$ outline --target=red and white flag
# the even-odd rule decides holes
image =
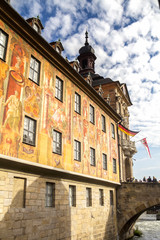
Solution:
[[[151,158],[151,156],[150,152],[146,138],[142,138],[144,139],[140,140],[142,144],[143,144],[147,151],[150,158]]]

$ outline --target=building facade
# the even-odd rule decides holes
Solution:
[[[25,239],[51,239],[56,240],[63,239],[67,240],[72,239],[117,239],[118,235],[117,226],[116,197],[116,189],[120,185],[121,179],[126,180],[127,174],[123,174],[125,167],[125,162],[120,159],[124,148],[119,146],[119,141],[117,124],[121,121],[121,117],[116,108],[103,97],[96,89],[97,85],[95,80],[94,65],[96,58],[93,48],[88,44],[88,35],[86,34],[85,46],[80,49],[78,60],[70,63],[62,57],[63,46],[60,41],[49,43],[41,36],[42,24],[39,18],[32,18],[25,20],[5,1],[1,1],[0,18],[0,152],[0,240]],[[123,96],[126,107],[130,105],[129,99],[120,92]],[[123,85],[117,83],[112,89],[121,89]],[[106,89],[106,95],[109,90],[108,85],[103,85]]]

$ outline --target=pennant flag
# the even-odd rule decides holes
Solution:
[[[150,150],[149,149],[146,138],[142,138],[144,139],[140,140],[142,144],[143,144],[147,151],[150,158],[151,158]]]
[[[137,133],[138,135],[139,131],[132,131],[126,128],[120,124],[118,124],[118,129],[128,135],[134,137]]]

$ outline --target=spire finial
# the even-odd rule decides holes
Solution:
[[[90,44],[88,42],[88,33],[86,29],[85,36],[85,40],[86,38],[85,45],[86,45]]]

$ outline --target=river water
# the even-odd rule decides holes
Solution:
[[[135,227],[139,227],[137,228],[142,231],[143,234],[142,237],[139,238],[135,237],[132,239],[137,240],[160,240],[160,219],[158,222],[156,219],[156,215],[154,214],[145,214],[141,216],[140,219],[136,222]]]

